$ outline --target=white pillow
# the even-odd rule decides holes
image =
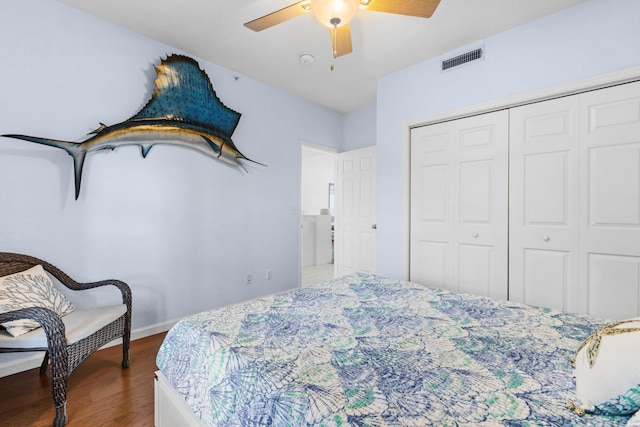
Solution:
[[[588,412],[616,415],[627,415],[632,414],[640,410],[640,363],[638,363],[640,355],[640,317],[611,324],[598,330],[585,340],[577,351],[574,364],[574,373],[576,381],[576,393],[578,400],[576,407],[581,408]]]
[[[45,307],[51,309],[61,316],[65,315],[73,311],[74,307],[54,285],[41,264],[24,271],[0,278],[0,313],[11,311],[22,308],[37,307]],[[3,323],[8,333],[15,337],[41,326],[34,320],[22,319]]]
[[[627,422],[626,427],[640,427],[640,412],[637,412],[635,415],[630,418]]]

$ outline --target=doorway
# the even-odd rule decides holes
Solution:
[[[301,249],[300,260],[302,272],[301,277],[301,286],[306,286],[335,278],[334,259],[334,232],[335,206],[334,199],[337,151],[329,148],[302,142],[301,149]]]

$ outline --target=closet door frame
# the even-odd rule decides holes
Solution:
[[[499,99],[485,103],[470,106],[420,118],[406,122],[403,132],[402,150],[403,154],[403,200],[404,200],[402,225],[403,235],[403,279],[408,281],[410,269],[410,186],[411,173],[410,169],[411,137],[411,129],[441,122],[510,108],[527,104],[580,93],[635,81],[640,81],[640,66],[630,68],[583,79],[523,94]]]

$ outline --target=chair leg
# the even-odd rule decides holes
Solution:
[[[130,365],[130,336],[127,332],[123,337],[123,354],[122,367],[127,369]]]
[[[50,371],[53,402],[56,410],[56,415],[53,421],[54,427],[61,427],[65,425],[67,421],[66,405],[67,395],[67,382],[69,373],[68,364],[68,356],[67,349],[66,347],[50,354]]]
[[[45,354],[39,370],[40,375],[44,375],[46,372],[48,366],[49,358],[49,352],[45,350]]]
[[[66,424],[68,419],[66,411],[66,402],[60,406],[56,407],[56,415],[53,422],[53,427],[62,427]]]

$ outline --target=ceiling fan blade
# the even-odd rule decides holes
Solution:
[[[277,11],[251,21],[244,24],[244,26],[254,31],[260,31],[297,17],[307,13],[311,10],[309,7],[309,0],[303,0],[292,5],[281,9]]]
[[[440,0],[406,0],[402,1],[394,0],[369,0],[369,5],[364,6],[365,10],[412,16],[426,18],[430,18],[440,3]],[[366,0],[362,2],[363,4]]]
[[[330,30],[332,41],[333,56],[336,58],[343,55],[348,54],[352,52],[352,44],[350,26],[349,24],[344,25],[344,26],[336,28],[331,28]]]

